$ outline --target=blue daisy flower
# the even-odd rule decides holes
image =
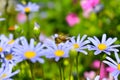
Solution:
[[[4,57],[4,52],[11,52],[11,48],[15,45],[18,44],[19,39],[14,40],[13,38],[13,34],[10,34],[9,37],[7,37],[4,35],[0,35],[0,56],[3,57]]]
[[[4,52],[4,57],[1,57],[1,62],[4,62],[5,61],[11,64],[14,64],[15,65],[23,60],[22,57],[23,56],[20,56],[14,52],[11,51],[11,53],[7,52]]]
[[[3,57],[4,56],[4,52],[8,51],[9,53],[10,49],[9,47],[8,49],[8,44],[7,43],[4,39],[3,37],[2,41],[0,38],[0,56]]]
[[[80,40],[80,36],[79,34],[76,41],[75,38],[76,37],[72,37],[70,40],[71,45],[71,49],[75,49],[76,51],[81,52],[85,54],[87,54],[87,52],[83,49],[87,49],[88,48],[87,44],[89,43],[89,40],[85,40],[85,39],[87,36],[88,35],[84,35]]]
[[[115,80],[118,80],[118,76],[120,73],[120,59],[117,52],[116,54],[115,52],[115,55],[116,61],[109,57],[106,57],[107,60],[102,61],[111,67],[115,69],[114,70],[112,73],[112,77],[113,76]]]
[[[0,69],[0,80],[13,80],[9,77],[11,77],[19,73],[20,70],[16,70],[15,72],[12,72],[12,68],[15,66],[12,64],[10,64],[6,62],[5,61],[2,65],[2,67]]]
[[[64,58],[69,57],[69,52],[70,48],[69,43],[68,41],[64,43],[62,43],[56,44],[55,41],[51,40],[47,40],[45,43],[46,47],[47,47],[46,52],[46,58],[55,58],[55,61],[59,61],[60,58]]]
[[[16,10],[21,12],[26,13],[35,12],[39,10],[39,6],[38,5],[34,3],[28,2],[29,3],[25,5],[19,4],[17,4],[17,6]]]
[[[13,34],[9,34],[9,36],[8,37],[4,35],[2,35],[0,36],[0,40],[5,42],[7,45],[7,47],[11,48],[15,45],[18,44],[19,40],[19,38],[15,39],[14,38]]]
[[[112,54],[109,52],[118,52],[119,50],[115,48],[120,47],[120,45],[113,45],[113,43],[118,39],[116,38],[112,38],[114,39],[110,38],[106,39],[106,34],[103,34],[101,42],[100,42],[98,38],[94,36],[94,38],[89,38],[91,37],[87,38],[92,42],[93,45],[89,45],[89,50],[95,50],[94,54],[97,55],[101,53],[102,52],[104,52],[109,55]]]
[[[38,43],[35,47],[34,43],[34,39],[30,39],[30,45],[28,42],[26,38],[25,37],[21,37],[20,40],[20,44],[14,46],[13,50],[12,48],[13,52],[14,52],[18,54],[20,57],[21,55],[23,59],[28,59],[32,62],[35,63],[33,62],[39,61],[40,63],[44,63],[44,60],[40,57],[44,55],[44,45],[40,43]]]

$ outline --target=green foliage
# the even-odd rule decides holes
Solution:
[[[34,26],[34,22],[37,22],[39,25],[40,23],[40,32],[46,34],[44,35],[50,36],[56,33],[62,33],[67,34],[73,36],[73,35],[76,36],[79,34],[81,35],[86,34],[89,36],[96,36],[101,37],[102,34],[105,33],[109,36],[114,37],[112,36],[116,36],[118,39],[119,40],[115,43],[119,44],[120,42],[120,35],[119,37],[120,31],[120,0],[102,0],[100,1],[104,6],[103,10],[101,11],[97,14],[93,12],[90,14],[88,18],[86,18],[81,14],[83,14],[83,10],[81,9],[80,2],[79,0],[75,0],[78,2],[73,3],[74,0],[19,0],[19,2],[30,1],[39,4],[40,8],[38,12],[32,13],[28,16],[31,17],[29,21],[31,23],[26,22],[22,23],[22,24],[16,21],[16,16],[18,12],[16,12],[13,14],[3,12],[3,16],[0,16],[6,18],[6,20],[1,22],[0,23],[0,33],[8,35],[9,33],[13,33],[14,34],[16,38],[25,35],[23,36],[27,36],[29,35],[25,32],[29,31],[31,35],[27,38],[34,38],[38,41],[39,34],[35,31],[33,30]],[[50,60],[46,59],[44,64],[35,63],[34,66],[34,73],[36,77],[36,79],[34,80],[58,80],[59,78],[59,72],[58,68],[57,63],[52,60]],[[79,69],[80,77],[84,78],[83,77],[83,72],[87,70],[89,71],[91,68],[90,66],[93,60],[96,59],[100,59],[95,57],[94,58],[93,52],[89,52],[89,54],[88,56],[80,55],[79,62]],[[15,69],[19,68],[20,69],[20,73],[13,78],[16,80],[30,80],[31,76],[28,64],[25,62],[18,64],[16,68],[15,66]],[[79,18],[80,18],[80,22],[77,24],[71,27],[68,25],[66,21],[66,16],[70,13],[76,13]],[[72,60],[66,59],[65,58],[64,63],[65,75],[67,79],[66,80],[70,79],[69,78],[70,62],[68,62]],[[12,31],[11,31],[7,29],[11,26],[15,26],[17,23],[19,27],[16,30]],[[74,79],[75,79],[75,76],[74,75],[70,76]],[[74,66],[73,69],[74,72],[76,70]],[[30,28],[28,30],[28,27],[32,27]],[[87,57],[92,57],[88,59]],[[72,61],[75,62],[75,60]]]

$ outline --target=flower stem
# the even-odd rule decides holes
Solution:
[[[65,77],[64,74],[65,76],[64,72],[64,68],[62,66],[62,68],[63,80],[65,80]]]
[[[31,75],[31,80],[35,80],[35,77],[33,69],[34,65],[29,61],[26,62],[30,65],[29,66]]]
[[[78,70],[79,64],[79,52],[76,57],[76,68],[77,76],[77,80],[79,80],[79,70],[78,72],[79,68]]]
[[[58,62],[59,72],[60,76],[60,80],[64,80],[62,78],[62,69],[61,64],[62,63]]]
[[[58,63],[60,76],[60,80],[65,80],[64,72],[63,59],[64,58],[60,59],[60,61]]]
[[[27,26],[25,26],[26,28],[26,36],[29,41],[30,39],[30,29],[31,31],[29,19],[29,13],[27,16]]]
[[[73,65],[71,58],[70,61],[70,71],[69,76],[69,80],[71,80],[72,71],[72,67]]]
[[[23,32],[24,30],[24,34],[29,42],[30,39],[31,37],[32,30],[29,19],[29,14],[25,14],[27,15],[27,19],[26,26],[24,26],[23,30],[24,28]]]

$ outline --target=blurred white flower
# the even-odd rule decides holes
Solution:
[[[4,21],[6,19],[4,18],[0,18],[0,21]],[[0,13],[0,17],[2,15],[1,11]]]

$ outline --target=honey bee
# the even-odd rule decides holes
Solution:
[[[68,36],[62,33],[60,34],[56,34],[54,35],[55,43],[58,44],[63,42],[63,43],[70,39]]]

